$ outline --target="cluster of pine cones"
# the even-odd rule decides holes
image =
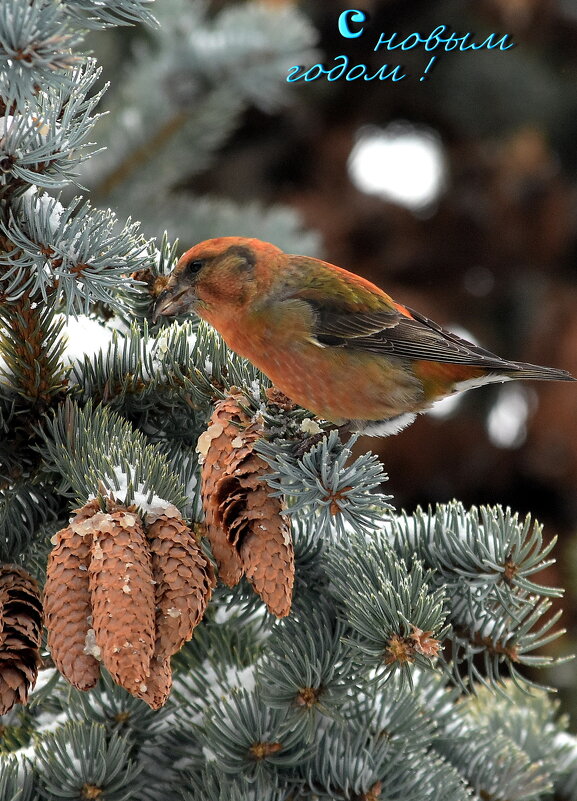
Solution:
[[[63,676],[78,689],[88,690],[98,682],[101,663],[117,683],[155,709],[166,703],[172,684],[170,659],[193,634],[194,629],[202,619],[216,582],[212,564],[175,506],[169,505],[141,515],[135,506],[125,507],[110,497],[104,510],[95,498],[76,511],[68,526],[56,533],[48,564],[42,605],[38,583],[21,568],[11,564],[0,568],[0,714],[4,714],[16,703],[25,703],[39,671],[42,621],[48,630],[48,646],[53,662]],[[207,430],[200,436],[198,449],[203,461],[201,490],[205,515],[203,531],[210,543],[221,581],[234,587],[244,575],[272,613],[280,618],[290,612],[294,575],[294,556],[291,534],[281,498],[270,496],[263,477],[270,469],[254,451],[254,444],[263,433],[242,408],[240,396],[232,395],[217,404]]]

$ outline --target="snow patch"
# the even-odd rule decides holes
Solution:
[[[136,505],[142,513],[147,525],[152,523],[165,514],[170,517],[180,517],[180,513],[175,505],[170,502],[154,494],[150,499],[150,492],[144,492],[144,484],[140,483],[132,493],[132,499],[129,505]],[[113,497],[116,502],[126,505],[128,493],[128,475],[118,465],[113,468],[114,476],[105,476],[102,482],[105,494]],[[129,515],[130,520],[126,522],[129,526],[135,524],[136,518]],[[96,496],[89,496],[88,501],[92,500]]]
[[[318,422],[310,418],[306,418],[302,420],[300,426],[300,430],[305,433],[309,435],[314,435],[322,433],[322,430]]]

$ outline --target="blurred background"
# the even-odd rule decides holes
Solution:
[[[96,141],[108,150],[90,161],[79,181],[90,188],[93,202],[141,220],[146,235],[179,237],[181,252],[206,237],[228,235],[257,236],[292,252],[316,255],[371,279],[398,300],[502,356],[577,371],[577,3],[573,0],[366,0],[357,6],[340,0],[263,0],[259,3],[191,0],[162,0],[155,4],[159,30],[127,29],[94,34],[92,46],[112,84],[103,105],[110,112],[96,127]],[[549,581],[568,588],[564,621],[571,635],[549,647],[565,654],[577,646],[577,390],[571,384],[514,384],[487,387],[444,402],[395,438],[360,440],[358,448],[378,451],[390,476],[388,487],[398,510],[457,498],[465,504],[500,503],[535,515],[545,526],[545,537],[560,536]],[[372,52],[380,31],[429,34],[440,23],[482,42],[492,31],[513,36],[514,49],[442,54],[427,80],[285,83],[286,70],[294,64],[332,63],[333,57],[346,52],[352,63],[367,63],[371,75],[386,61],[419,77],[430,57],[421,50]],[[363,37],[345,41],[337,31],[338,14],[354,6],[371,16]],[[566,663],[548,679],[562,688],[577,712],[574,663]]]

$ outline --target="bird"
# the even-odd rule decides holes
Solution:
[[[566,370],[507,360],[452,333],[416,311],[395,301],[371,281],[332,264],[309,256],[287,254],[271,243],[247,237],[218,237],[198,243],[181,256],[154,304],[153,323],[161,317],[195,313],[218,331],[230,349],[254,364],[293,402],[338,427],[375,436],[395,435],[438,401],[457,392],[495,382],[523,379],[571,381],[577,380]]]

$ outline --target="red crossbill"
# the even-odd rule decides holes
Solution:
[[[154,317],[194,312],[218,330],[230,348],[257,366],[288,398],[328,421],[370,434],[394,434],[439,399],[455,392],[489,383],[514,379],[575,380],[567,371],[504,359],[453,334],[422,315],[392,300],[385,292],[367,280],[338,267],[314,258],[288,254],[271,244],[250,238],[224,237],[204,241],[187,251],[180,259],[156,302]]]

